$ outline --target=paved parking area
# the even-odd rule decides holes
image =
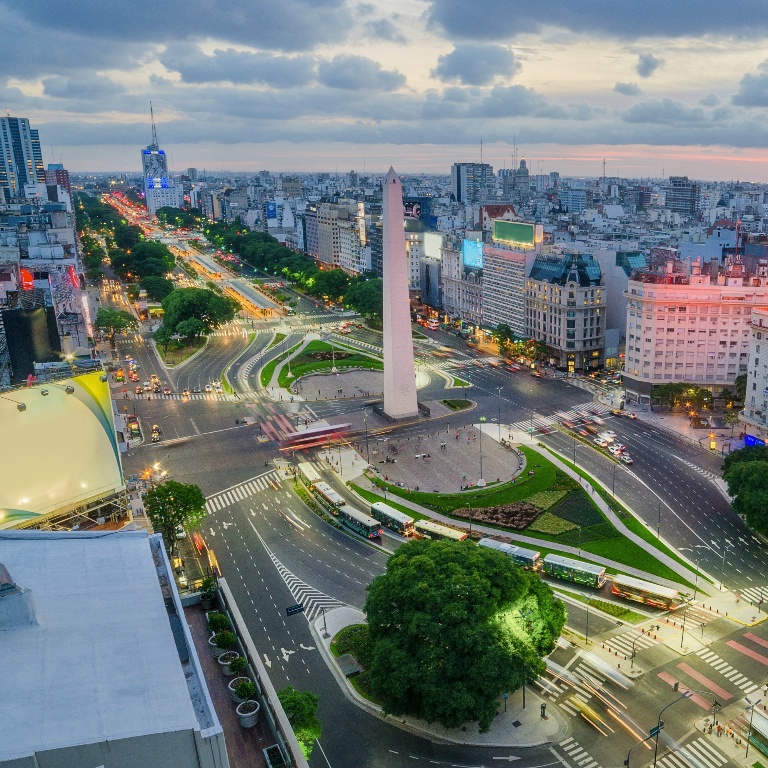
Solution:
[[[374,396],[381,397],[383,393],[384,375],[382,370],[361,369],[359,370],[347,371],[336,374],[321,374],[302,377],[294,386],[295,391],[306,400],[319,400]]]
[[[475,486],[480,476],[480,430],[469,426],[456,430],[448,430],[445,425],[427,424],[423,435],[406,438],[369,438],[370,462],[387,480],[401,483],[407,488],[444,493],[453,493],[461,490],[462,486]],[[523,468],[516,452],[505,447],[488,433],[499,428],[495,425],[486,424],[482,444],[482,465],[483,479],[488,483],[498,481],[506,482],[519,474]],[[364,442],[358,449],[365,457]],[[507,437],[502,425],[501,436]]]

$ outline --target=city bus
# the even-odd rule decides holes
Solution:
[[[439,327],[439,320],[435,318],[429,318],[426,323],[426,327],[431,330],[437,330]]]
[[[401,512],[382,502],[377,502],[372,505],[370,510],[371,516],[387,527],[399,533],[404,536],[412,536],[414,533],[414,522],[413,518]]]
[[[460,541],[467,538],[467,533],[465,532],[441,525],[431,520],[423,520],[417,520],[414,526],[416,531],[424,537],[433,540],[437,540],[446,539]]]
[[[325,482],[320,481],[315,483],[311,486],[311,490],[321,503],[329,509],[334,515],[338,514],[338,509],[342,506],[346,504],[346,500],[336,492]]]
[[[313,484],[321,481],[321,476],[313,466],[308,462],[302,462],[298,464],[297,470],[298,468],[299,477],[307,487],[311,487]]]
[[[598,588],[602,587],[606,580],[604,567],[552,554],[548,554],[543,560],[543,570],[545,574],[558,578]]]
[[[673,610],[680,606],[680,596],[677,590],[661,586],[629,576],[618,575],[613,578],[612,589],[613,594],[652,606],[669,610]]]
[[[526,569],[537,570],[541,567],[541,558],[539,552],[489,538],[483,538],[477,543],[481,546],[497,550],[508,556],[512,561],[516,565],[522,566]]]
[[[337,514],[341,523],[355,532],[367,538],[375,538],[381,536],[381,525],[379,521],[367,515],[360,511],[348,506],[345,506],[337,510]]]

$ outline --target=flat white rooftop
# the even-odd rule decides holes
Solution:
[[[32,591],[38,624],[0,629],[0,761],[24,756],[37,751],[143,735],[199,728],[168,618],[148,537],[145,532],[77,533],[26,531],[0,531],[0,560],[16,583]]]

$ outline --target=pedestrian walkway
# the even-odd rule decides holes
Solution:
[[[639,632],[635,628],[617,635],[614,635],[601,643],[601,646],[612,652],[616,652],[628,659],[632,658],[633,648],[635,654],[659,644],[659,641],[651,636],[650,632],[647,634]]]
[[[599,763],[590,756],[571,736],[563,741],[561,741],[559,745],[572,761],[581,768],[599,768]]]
[[[569,410],[556,413],[552,415],[543,415],[533,412],[530,419],[521,420],[510,425],[510,431],[530,433],[532,427],[534,431],[541,431],[553,426],[562,424],[563,421],[574,421],[594,416],[600,416],[609,415],[612,410],[610,406],[592,401],[574,406]]]
[[[677,747],[674,751],[669,752],[658,759],[656,765],[665,768],[718,768],[728,762],[727,758],[716,749],[702,736],[681,747]]]
[[[759,688],[759,686],[750,680],[708,648],[705,647],[696,652],[696,655],[712,667],[740,689],[746,695]]]
[[[279,474],[274,470],[264,474],[208,497],[206,501],[205,508],[209,514],[237,503],[253,496],[258,493],[269,489],[276,490],[281,487]]]

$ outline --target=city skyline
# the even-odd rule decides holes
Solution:
[[[469,12],[454,0],[393,1],[384,10],[367,3],[236,2],[214,12],[200,0],[186,4],[184,17],[140,0],[117,13],[76,0],[64,18],[51,0],[27,7],[0,0],[0,21],[17,32],[7,40],[0,90],[8,114],[27,117],[42,133],[44,162],[60,161],[79,171],[140,170],[135,150],[150,141],[149,100],[154,106],[160,143],[166,150],[173,173],[189,166],[245,171],[267,168],[295,172],[359,170],[383,173],[392,163],[404,173],[447,173],[453,161],[479,161],[483,141],[483,160],[499,169],[525,157],[531,172],[600,177],[605,159],[607,175],[633,178],[681,175],[710,180],[768,181],[768,62],[764,53],[768,27],[755,0],[739,0],[726,17],[704,3],[681,2],[670,8],[656,1],[621,13],[601,1],[577,12],[559,0],[517,3],[513,10],[498,0],[481,0]],[[45,39],[30,58],[28,40]]]

